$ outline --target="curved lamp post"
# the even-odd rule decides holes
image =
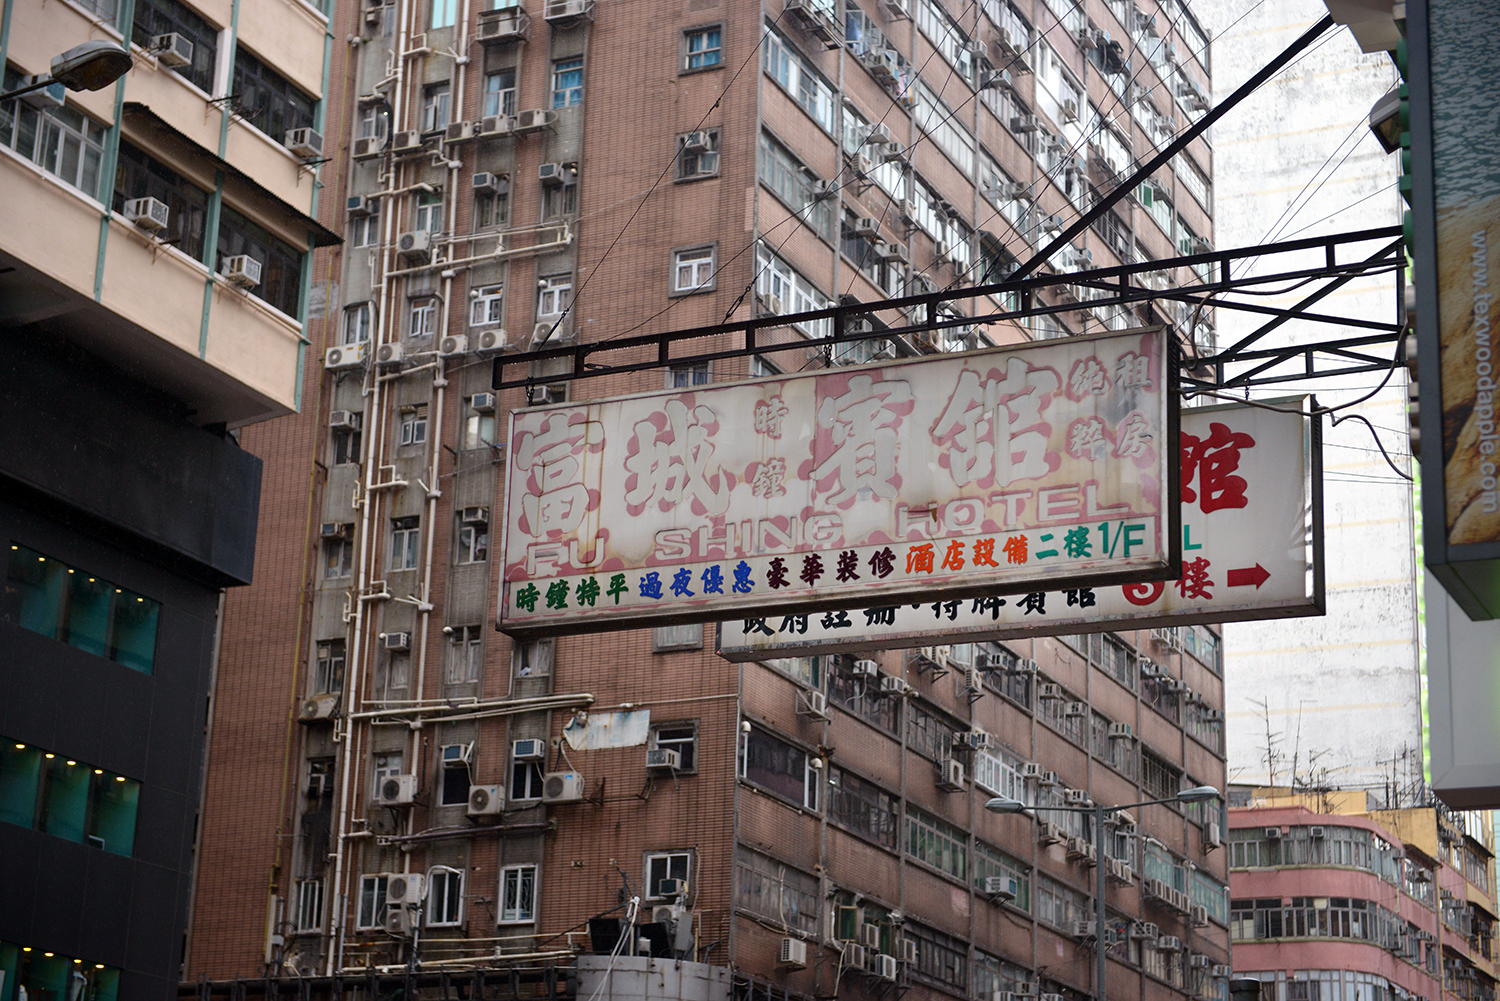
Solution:
[[[6,100],[60,83],[67,89],[75,91],[97,91],[113,83],[130,70],[133,62],[129,53],[114,43],[102,40],[93,40],[74,47],[51,59],[49,74],[31,83],[0,95],[0,101]]]
[[[1088,807],[1049,806],[1043,807],[1031,807],[1021,801],[1008,797],[995,797],[985,803],[985,810],[1003,814],[1021,814],[1033,809],[1091,814],[1094,818],[1093,839],[1096,857],[1095,920],[1095,945],[1096,959],[1094,996],[1097,1001],[1105,1001],[1105,982],[1106,960],[1105,942],[1107,877],[1106,872],[1106,855],[1103,832],[1106,820],[1112,815],[1121,811],[1145,806],[1178,803],[1196,803],[1220,798],[1220,791],[1214,787],[1205,785],[1182,790],[1173,797],[1111,806],[1098,804]]]

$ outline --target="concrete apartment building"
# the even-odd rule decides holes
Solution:
[[[327,19],[302,3],[275,4],[235,25],[235,4],[210,0],[190,8],[171,0],[12,0],[0,15],[5,92],[48,72],[53,57],[91,40],[129,48],[133,67],[97,92],[51,86],[0,104],[0,327],[6,387],[0,398],[0,530],[6,543],[6,580],[0,629],[0,999],[167,997],[180,975],[221,593],[251,581],[262,464],[234,441],[235,429],[297,410],[306,345],[303,325],[313,246],[335,237],[316,223],[318,170],[298,128],[316,129],[324,78]]]
[[[1493,940],[1497,912],[1493,859],[1493,820],[1489,812],[1453,812],[1440,804],[1380,810],[1365,793],[1291,794],[1285,790],[1234,788],[1229,827],[1226,846],[1231,870],[1231,927],[1236,975],[1262,980],[1266,1001],[1335,1000],[1363,998],[1487,1001],[1495,996],[1496,973]]]
[[[1148,806],[1111,828],[1101,860],[1078,813],[993,816],[982,805],[1000,793],[1045,805],[1136,802],[1223,780],[1222,653],[1217,631],[1201,628],[881,653],[878,670],[908,682],[911,695],[882,698],[849,656],[728,664],[714,654],[714,629],[689,626],[518,643],[495,631],[493,547],[512,409],[815,367],[1178,320],[1180,316],[1073,308],[1027,323],[987,323],[939,337],[883,338],[829,354],[813,348],[566,383],[538,364],[530,388],[493,391],[495,360],[531,349],[929,291],[1004,274],[1204,107],[1207,39],[1184,4],[1034,0],[964,5],[925,0],[751,5],[533,0],[522,6],[396,0],[335,10],[323,219],[346,243],[320,257],[302,414],[245,432],[244,445],[267,462],[255,586],[227,598],[184,993],[280,989],[388,991],[506,989],[534,996],[631,992],[649,968],[655,994],[813,997],[845,992],[984,999],[1089,996],[1094,866],[1110,867],[1109,991],[1150,999],[1220,994],[1229,956],[1220,808]],[[1200,141],[1052,263],[1056,270],[1165,258],[1208,245],[1213,155]],[[799,345],[823,328],[785,324],[776,337]],[[974,317],[1002,304],[964,299],[953,308]],[[1208,323],[1183,336],[1210,342]]]

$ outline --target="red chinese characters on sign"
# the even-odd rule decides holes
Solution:
[[[1225,508],[1244,508],[1247,504],[1245,479],[1235,474],[1239,466],[1241,449],[1253,447],[1256,442],[1250,434],[1233,431],[1222,423],[1212,422],[1208,438],[1201,438],[1185,433],[1181,434],[1182,496],[1184,504],[1197,500],[1204,514]],[[1198,485],[1195,491],[1191,486],[1196,474]]]
[[[570,423],[568,414],[555,414],[548,417],[538,433],[526,433],[520,439],[515,458],[516,469],[525,475],[526,492],[521,499],[522,516],[521,525],[533,538],[544,539],[572,531],[581,524],[593,501],[585,485],[580,481],[581,458],[587,446],[587,423]]]
[[[667,400],[663,409],[636,423],[624,463],[629,475],[625,498],[632,514],[638,514],[652,501],[664,512],[686,501],[695,513],[722,514],[729,504],[729,485],[714,458],[713,434],[718,430],[718,419],[708,406],[689,407],[682,399]]]
[[[1015,481],[1043,477],[1060,466],[1060,456],[1047,454],[1050,427],[1043,414],[1061,386],[1058,374],[1050,368],[1029,366],[1023,359],[1011,357],[1002,373],[993,369],[984,374],[968,369],[962,372],[944,410],[930,430],[933,443],[943,449],[939,462],[947,466],[955,484],[1003,487]]]
[[[896,474],[898,430],[901,417],[911,411],[912,390],[907,382],[898,380],[876,381],[871,375],[861,374],[849,379],[846,391],[839,396],[823,398],[817,412],[817,422],[831,438],[832,450],[810,474],[819,487],[831,491],[827,502],[836,507],[848,507],[862,490],[868,490],[877,498],[889,499],[896,497],[899,487]]]

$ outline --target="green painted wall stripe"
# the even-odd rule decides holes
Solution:
[[[215,268],[217,252],[217,233],[226,174],[221,168],[215,175],[215,190],[210,194],[205,220],[205,233],[213,235],[213,239],[206,238],[202,254],[202,263],[209,269],[210,274],[206,281],[200,331],[199,355],[201,359],[206,358],[209,333],[211,306],[215,283],[213,276]]]
[[[102,302],[106,255],[115,177],[122,134],[121,123],[125,93],[128,74],[115,83],[115,100],[112,123],[106,132],[102,151],[98,197],[106,209],[101,219],[99,239],[96,255],[94,295],[96,302]],[[121,0],[116,25],[121,28],[128,49],[135,6],[134,0]],[[10,8],[7,4],[7,16]]]

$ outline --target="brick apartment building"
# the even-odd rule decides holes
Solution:
[[[1137,802],[1224,780],[1221,657],[1217,632],[1200,628],[880,653],[880,670],[910,683],[909,697],[873,698],[849,656],[729,664],[714,654],[713,628],[679,627],[518,643],[495,631],[491,528],[499,528],[508,412],[521,407],[1160,322],[1191,322],[1185,340],[1212,343],[1206,319],[1092,308],[1075,293],[1035,319],[951,326],[947,333],[869,341],[571,382],[533,361],[529,388],[493,391],[495,361],[530,349],[883,299],[1001,277],[1203,108],[1207,39],[1183,3],[899,0],[793,3],[531,1],[526,7],[401,0],[335,9],[323,218],[346,242],[320,259],[303,413],[244,434],[267,467],[255,586],[227,598],[184,992],[215,993],[237,978],[384,992],[410,974],[413,988],[630,994],[624,978],[652,970],[654,990],[706,997],[912,990],[922,997],[1085,996],[1091,992],[1093,866],[1110,866],[1109,991],[1149,998],[1220,995],[1228,961],[1226,877],[1218,806],[1149,806],[1111,828],[1102,860],[1078,814],[995,816],[982,808],[996,794],[1048,805]],[[1199,250],[1210,234],[1211,152],[1201,140],[1051,262],[1061,272]],[[958,300],[948,320],[996,312],[1007,303]],[[773,342],[802,344],[822,327],[784,324]]]

